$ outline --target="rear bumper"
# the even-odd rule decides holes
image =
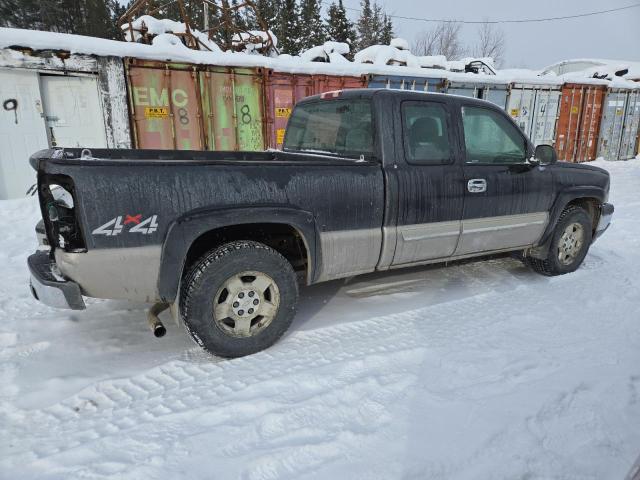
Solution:
[[[600,207],[601,210],[598,224],[594,233],[592,242],[594,242],[609,228],[614,211],[614,205],[607,203],[603,203]]]
[[[86,309],[79,285],[74,282],[65,280],[54,274],[55,263],[50,258],[48,252],[40,251],[28,257],[28,266],[31,274],[30,289],[35,299],[49,306],[56,308],[76,310],[81,310]]]

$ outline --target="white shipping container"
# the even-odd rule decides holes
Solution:
[[[561,96],[560,88],[540,85],[520,84],[512,84],[509,90],[506,111],[514,120],[535,145],[546,144],[553,145],[555,141],[556,124],[559,110],[559,104]]]

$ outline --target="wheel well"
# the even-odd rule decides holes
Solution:
[[[230,241],[243,240],[253,240],[269,246],[285,257],[291,264],[301,280],[306,281],[309,267],[309,259],[307,247],[303,237],[298,230],[288,224],[268,223],[253,223],[221,227],[204,233],[193,242],[187,253],[183,274],[187,272],[190,266],[198,259],[211,250]]]
[[[592,229],[594,233],[599,220],[600,210],[598,207],[601,203],[598,199],[591,197],[584,197],[575,199],[569,202],[565,208],[567,208],[570,206],[577,206],[583,208],[588,214],[592,220]]]

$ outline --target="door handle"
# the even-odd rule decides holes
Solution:
[[[486,191],[486,180],[484,179],[472,179],[468,181],[467,186],[469,192],[472,193],[481,193]]]

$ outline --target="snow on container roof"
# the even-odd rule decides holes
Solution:
[[[159,35],[153,45],[104,39],[86,36],[24,29],[0,28],[0,48],[19,47],[35,50],[60,50],[72,53],[102,56],[131,57],[144,60],[167,61],[207,65],[245,67],[258,67],[269,68],[280,72],[353,76],[370,74],[440,78],[445,78],[453,81],[476,82],[488,84],[506,84],[516,82],[525,82],[537,84],[556,84],[566,81],[564,77],[538,76],[538,71],[520,71],[516,74],[499,72],[495,75],[453,72],[435,68],[420,68],[421,61],[409,62],[414,66],[400,66],[350,62],[348,61],[332,63],[306,61],[299,57],[283,56],[275,58],[252,54],[233,52],[192,50],[183,45],[177,37],[167,33]],[[391,49],[406,55],[411,53],[386,45],[386,54]],[[415,60],[420,58],[412,55]]]

